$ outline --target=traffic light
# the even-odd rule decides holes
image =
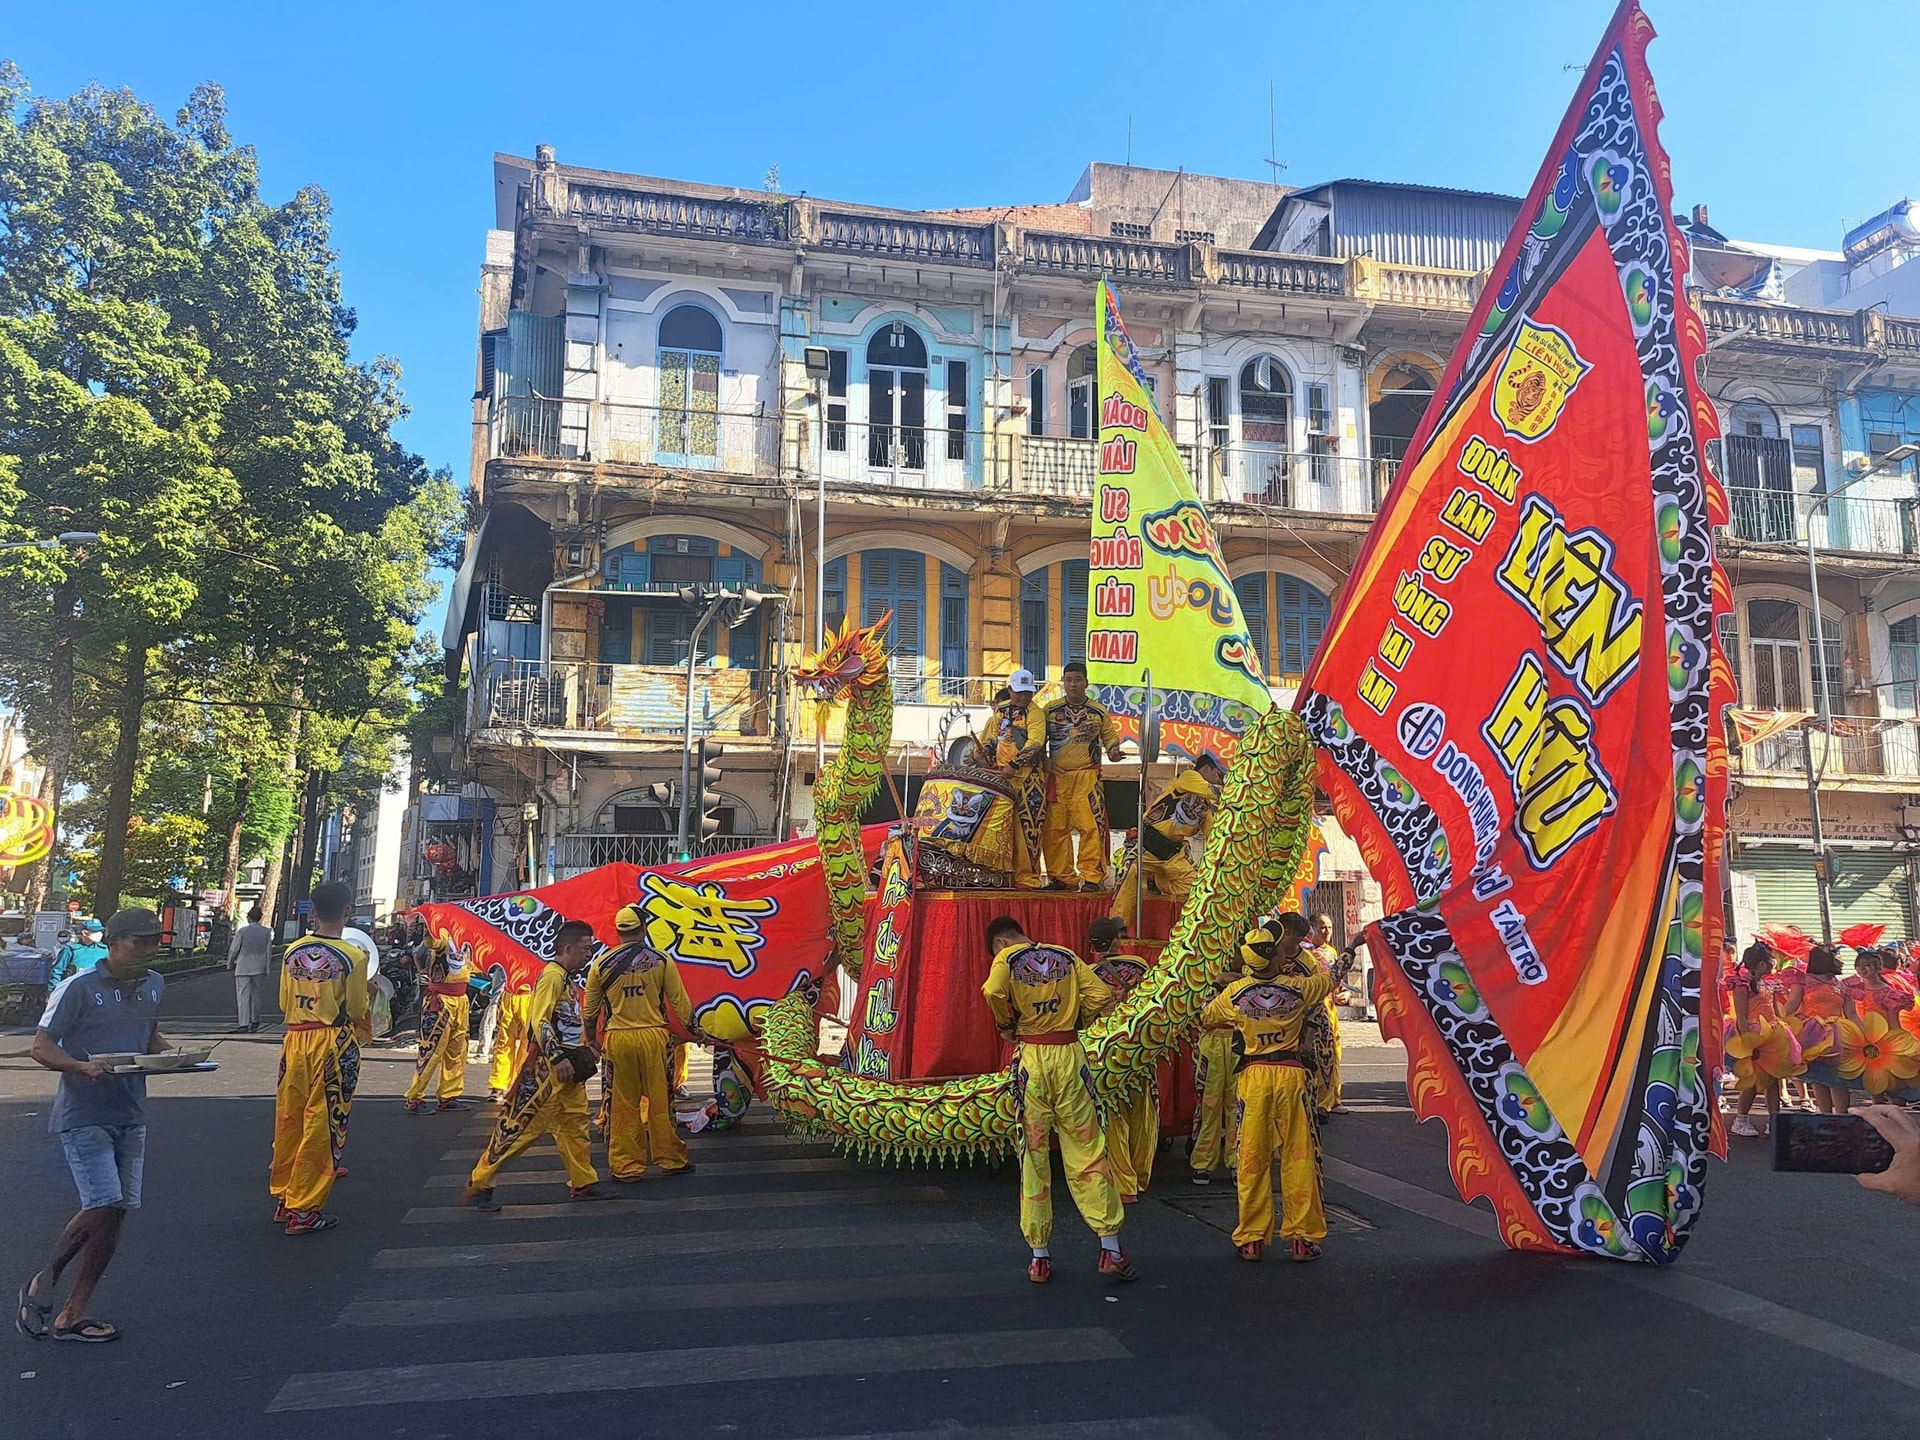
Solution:
[[[671,809],[677,807],[676,784],[670,781],[651,783],[646,789],[646,795],[655,804],[664,809]]]
[[[716,812],[722,800],[716,788],[722,776],[718,762],[724,747],[703,736],[697,743],[693,776],[691,784],[696,800],[696,819],[692,838],[696,844],[714,835],[721,827]]]

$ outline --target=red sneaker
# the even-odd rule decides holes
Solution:
[[[1123,1250],[1108,1250],[1102,1246],[1100,1253],[1098,1271],[1101,1276],[1120,1282],[1130,1282],[1139,1279],[1138,1272],[1134,1270]]]
[[[1137,1203],[1138,1198],[1137,1194],[1122,1194],[1121,1199],[1123,1205],[1133,1205]]]
[[[1306,1263],[1316,1260],[1322,1256],[1323,1252],[1320,1245],[1308,1240],[1297,1238],[1291,1241],[1291,1259],[1297,1263]]]
[[[1038,1284],[1044,1284],[1049,1282],[1051,1277],[1051,1264],[1050,1257],[1035,1256],[1030,1259],[1028,1270],[1028,1278],[1031,1283]]]
[[[276,1204],[272,1223],[283,1226],[287,1221],[290,1213],[283,1199],[276,1198]]]
[[[339,1223],[337,1217],[320,1211],[297,1211],[289,1210],[284,1229],[286,1234],[290,1236],[320,1233],[336,1227]]]
[[[1259,1262],[1263,1259],[1264,1243],[1256,1240],[1248,1242],[1237,1247],[1237,1252],[1242,1261]]]
[[[333,1178],[338,1179],[346,1178],[350,1173],[348,1168],[343,1165],[336,1165],[333,1170]]]

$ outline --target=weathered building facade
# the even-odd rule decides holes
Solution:
[[[844,615],[892,616],[897,698],[895,787],[906,802],[933,744],[978,721],[993,690],[1016,665],[1050,676],[1081,653],[1096,424],[1091,300],[1102,274],[1114,282],[1159,404],[1221,531],[1226,558],[1277,697],[1288,701],[1517,207],[1510,198],[1346,181],[1304,190],[1095,165],[1064,205],[911,213],[562,166],[546,149],[496,161],[498,218],[483,265],[472,484],[478,521],[448,619],[447,646],[467,680],[467,725],[456,746],[470,867],[494,890],[604,862],[668,858],[676,815],[650,788],[678,778],[687,732],[722,744],[718,845],[746,844],[808,826],[817,758],[832,748],[784,680],[800,648]],[[1912,657],[1881,601],[1914,564],[1911,461],[1889,460],[1857,492],[1828,497],[1856,459],[1842,397],[1915,393],[1920,325],[1885,315],[1707,293],[1708,383],[1728,426],[1723,472],[1736,492],[1724,552],[1738,607],[1730,638],[1747,706],[1813,709],[1810,628],[1804,534],[1813,514],[1835,712],[1871,719],[1872,731],[1814,742],[1846,804],[1901,815],[1914,728],[1893,681]],[[1740,757],[1736,858],[1795,849],[1787,820],[1742,822],[1742,808],[1805,784],[1792,733]],[[702,586],[763,594],[757,609],[705,630],[687,667]],[[1336,830],[1325,878],[1353,921],[1370,887]],[[1912,909],[1905,838],[1895,824],[1871,889]]]

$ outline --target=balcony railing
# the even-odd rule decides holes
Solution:
[[[1469,311],[1476,303],[1484,277],[1477,272],[1385,263],[1357,255],[1347,263],[1352,267],[1348,291],[1356,298],[1406,307],[1440,311]]]
[[[813,215],[818,234],[814,244],[821,250],[936,263],[992,266],[996,257],[994,227],[907,217],[820,211]]]
[[[676,741],[683,733],[688,678],[683,666],[655,666],[548,660],[501,660],[485,665],[470,692],[470,731],[559,731],[591,733],[612,738],[659,737]],[[769,734],[769,676],[761,671],[705,666],[694,670],[693,719],[694,733],[754,737]]]
[[[1761,342],[1856,351],[1868,349],[1865,312],[1827,311],[1701,296],[1696,301],[1708,330],[1723,338],[1737,334]]]
[[[1737,750],[1737,766],[1747,775],[1806,776],[1807,744],[1810,740],[1815,771],[1827,779],[1886,779],[1903,785],[1920,779],[1920,727],[1914,720],[1870,717],[1833,716],[1831,734],[1817,729],[1805,737],[1798,728]]]
[[[744,412],[673,409],[614,401],[589,402],[531,395],[499,397],[491,407],[492,454],[497,457],[524,457],[653,465],[769,479],[777,475],[780,451],[780,418]]]
[[[1216,258],[1219,285],[1277,293],[1302,294],[1338,298],[1347,292],[1347,263],[1337,260],[1259,252],[1219,251]]]
[[[1214,448],[1209,451],[1209,476],[1204,494],[1206,498],[1267,508],[1364,517],[1375,513],[1399,462],[1365,457],[1292,452],[1261,445],[1241,445]]]
[[[728,197],[716,198],[580,184],[570,184],[567,198],[572,215],[600,225],[646,233],[752,243],[783,243],[790,234],[789,201]]]
[[[1060,436],[1036,436],[1019,433],[1003,433],[994,438],[996,464],[988,480],[991,486],[1018,494],[1071,499],[1092,499],[1098,474],[1099,452],[1097,439]],[[1199,446],[1178,446],[1182,462],[1198,483],[1204,483]]]
[[[1811,497],[1778,490],[1730,486],[1728,492],[1731,531],[1737,538],[1751,542],[1796,545],[1805,544],[1810,510],[1816,546],[1824,550],[1896,556],[1920,555],[1920,533],[1916,526],[1916,501],[1841,494],[1815,512]]]
[[[1035,231],[1021,231],[1019,256],[1022,268],[1032,272],[1082,275],[1093,279],[1103,275],[1117,281],[1186,283],[1191,279],[1190,246],[1121,239],[1115,237]]]
[[[770,478],[777,476],[780,452],[780,421],[777,416],[725,411],[696,411],[605,401],[596,410],[596,432],[591,438],[592,458],[613,463],[635,463]]]
[[[811,472],[816,458],[821,472],[830,481],[881,485],[893,488],[950,491],[982,488],[987,437],[982,431],[948,429],[934,424],[887,424],[829,419],[806,465]]]
[[[575,873],[605,865],[622,863],[643,866],[662,866],[678,860],[676,836],[659,834],[571,833],[558,836],[555,849],[555,867],[557,871]],[[700,841],[696,855],[726,854],[776,843],[776,836],[716,835]]]

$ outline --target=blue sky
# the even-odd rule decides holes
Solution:
[[[1267,175],[1269,81],[1277,98],[1277,147],[1289,184],[1356,176],[1518,192],[1528,183],[1612,8],[1610,0],[1285,3],[928,6],[820,3],[581,7],[491,4],[180,5],[97,0],[88,5],[10,6],[0,44],[41,94],[64,94],[90,81],[129,87],[169,114],[201,79],[225,86],[234,135],[259,148],[270,198],[316,182],[331,194],[348,300],[359,312],[358,350],[397,357],[413,409],[404,441],[465,480],[479,259],[492,214],[491,154],[552,142],[565,162],[757,188],[775,163],[784,191],[909,207],[1063,200],[1087,160],[1124,160],[1130,115],[1135,163],[1257,178]],[[1870,0],[1807,3],[1644,0],[1660,36],[1651,51],[1680,207],[1706,201],[1716,228],[1740,237],[1834,248],[1845,226],[1920,188],[1909,91],[1891,57],[1920,54],[1920,5]]]

